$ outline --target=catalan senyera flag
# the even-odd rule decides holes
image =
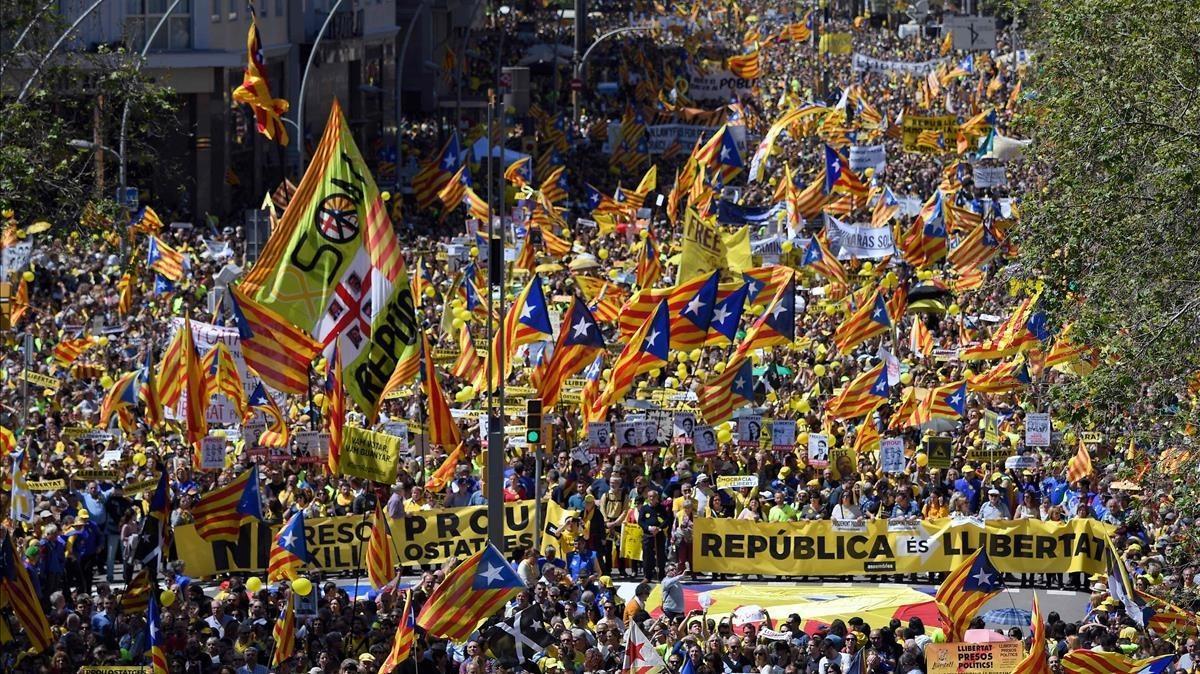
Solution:
[[[378,502],[374,514],[366,552],[366,562],[369,581],[376,590],[381,590],[396,578],[396,553],[391,541],[389,525]]]
[[[740,78],[750,80],[758,79],[761,75],[761,69],[759,52],[756,48],[754,51],[746,54],[732,56],[727,59],[727,65],[732,74]]]
[[[130,227],[134,231],[151,235],[155,234],[163,228],[163,223],[161,219],[151,206],[145,205],[138,210],[131,219]]]
[[[295,618],[295,598],[293,594],[289,594],[281,617],[276,621],[272,631],[272,638],[274,642],[274,651],[272,655],[271,668],[278,670],[286,662],[292,658],[295,652],[295,639],[296,635]]]
[[[233,90],[232,96],[235,101],[251,106],[254,112],[257,131],[269,139],[277,141],[280,145],[288,146],[289,138],[281,117],[289,111],[289,104],[286,100],[272,98],[256,15],[251,4],[250,9],[251,21],[247,37],[247,64],[244,72],[242,84]]]
[[[324,421],[326,430],[329,434],[329,449],[327,457],[327,469],[332,476],[340,473],[340,456],[348,408],[346,398],[344,375],[340,349],[335,346],[333,353],[327,363],[326,375],[324,383],[324,390],[327,402]]]
[[[1161,635],[1165,635],[1174,630],[1179,633],[1196,634],[1198,622],[1196,614],[1148,593],[1135,589],[1135,596],[1148,609],[1147,613],[1150,617],[1146,621],[1146,627]]]
[[[434,157],[424,164],[413,178],[413,188],[418,207],[423,210],[427,210],[437,201],[439,193],[445,185],[460,168],[460,152],[458,136],[455,131]],[[453,207],[460,203],[461,199],[452,203]]]
[[[512,358],[519,346],[552,337],[552,331],[542,279],[540,275],[535,274],[508,309],[501,328],[502,332],[491,344],[489,355],[492,361],[492,377],[488,387],[495,389],[512,372]]]
[[[809,267],[829,280],[841,284],[846,284],[847,280],[846,270],[829,250],[822,234],[816,234],[810,238],[809,244],[805,248],[801,264],[802,267]]]
[[[490,542],[483,548],[454,568],[434,590],[425,603],[416,621],[430,635],[460,642],[465,640],[482,620],[502,609],[504,605],[526,587],[513,568]]]
[[[638,288],[652,288],[662,275],[662,266],[658,246],[651,235],[643,240],[637,259],[636,276]]]
[[[750,283],[745,281],[741,287],[716,303],[709,326],[709,330],[704,342],[704,346],[719,346],[732,344],[737,335],[747,299],[749,295]]]
[[[469,327],[464,324],[459,332],[458,343],[460,354],[450,372],[453,376],[473,382],[482,382],[482,378],[486,364],[484,359],[480,357],[471,337]]]
[[[260,492],[257,465],[252,467],[227,484],[205,493],[192,510],[197,534],[207,541],[236,541],[239,534],[239,528],[246,518],[263,519],[262,497]]]
[[[285,393],[300,394],[308,390],[308,371],[312,361],[320,351],[320,345],[307,334],[276,313],[251,299],[237,287],[230,287],[231,301],[230,305],[238,332],[246,365],[270,387]]]
[[[1066,653],[1061,660],[1062,670],[1068,674],[1164,674],[1170,671],[1176,656],[1171,654],[1136,661],[1114,652],[1098,652],[1090,650],[1080,649]]]
[[[205,373],[206,384],[205,388],[207,400],[217,393],[223,394],[234,406],[240,419],[246,412],[246,397],[244,388],[233,357],[225,343],[217,342],[202,359],[202,368]]]
[[[551,203],[556,203],[565,200],[568,195],[567,191],[569,184],[565,172],[565,167],[559,166],[550,171],[539,187],[543,196]]]
[[[38,596],[21,559],[18,559],[10,533],[0,543],[0,604],[10,606],[24,630],[24,635],[30,640],[32,648],[37,654],[43,652],[51,646],[53,639],[48,621]]]
[[[1017,358],[1011,361],[999,364],[987,371],[976,375],[968,376],[968,387],[971,392],[990,394],[1001,394],[1019,390],[1030,384],[1032,380],[1029,374],[1027,363],[1022,358]]]
[[[910,337],[910,348],[913,352],[927,358],[931,354],[934,345],[932,335],[925,323],[919,316],[913,320]]]
[[[576,295],[562,319],[556,344],[551,359],[534,370],[532,379],[545,408],[553,407],[558,401],[562,386],[566,379],[575,375],[593,361],[596,355],[604,349],[604,340],[598,323],[584,302]]]
[[[149,635],[149,648],[148,652],[151,663],[151,674],[169,674],[170,671],[166,651],[166,635],[162,630],[160,601],[158,595],[157,587],[151,591],[148,603],[147,628]]]
[[[169,342],[162,355],[157,378],[157,388],[161,397],[161,402],[164,406],[173,408],[178,402],[182,393],[185,376],[184,372],[183,343],[184,334],[182,330],[177,330]]]
[[[974,269],[980,268],[987,264],[1000,250],[1003,239],[988,223],[981,223],[970,232],[948,255],[948,259],[956,273],[963,275]]]
[[[432,357],[432,349],[429,345],[427,338],[423,336],[424,344],[422,350],[423,354],[420,375],[427,405],[428,443],[445,447],[456,446],[462,442],[461,432],[451,413],[444,393],[438,380]]]
[[[1029,651],[1015,669],[1013,674],[1052,674],[1048,662],[1047,644],[1045,630],[1045,621],[1041,613],[1038,599],[1035,593],[1033,600],[1031,623],[1031,634]]]
[[[605,409],[616,402],[628,391],[637,376],[668,362],[670,337],[670,324],[668,302],[662,299],[652,319],[643,325],[625,346],[614,364],[609,381],[594,404],[593,410]]]
[[[152,235],[148,237],[148,247],[147,266],[173,282],[179,281],[183,276],[185,269],[185,260],[182,253],[164,242],[156,236]]]
[[[419,330],[403,258],[386,206],[356,146],[339,104],[334,100],[326,129],[301,183],[252,270],[239,288],[248,296],[311,335],[327,347],[337,338],[345,372],[346,393],[369,418],[374,419],[383,389],[402,356],[416,349]]]
[[[844,193],[865,200],[868,194],[868,188],[851,168],[848,159],[831,146],[824,145],[824,171],[825,175],[824,190],[826,194],[832,194],[836,192]]]
[[[415,618],[412,603],[412,589],[405,590],[405,598],[403,611],[398,622],[396,631],[389,654],[378,670],[378,674],[391,674],[399,665],[412,656],[412,652],[415,641]]]
[[[185,435],[187,442],[199,451],[199,445],[208,432],[206,413],[208,400],[206,394],[207,387],[201,360],[194,341],[191,328],[191,321],[185,317],[182,322],[183,339],[181,343],[184,381],[183,388],[187,395],[184,413],[186,431]]]
[[[617,321],[621,308],[630,298],[629,292],[620,286],[605,280],[583,275],[574,275],[574,280],[576,285],[587,300],[596,319],[603,322],[610,322]]]
[[[935,596],[935,601],[944,606],[948,623],[945,628],[948,643],[962,641],[970,622],[984,605],[1004,589],[1002,577],[989,560],[985,551],[982,547],[968,557],[943,580]]]
[[[668,303],[672,330],[680,329],[680,313],[695,296],[701,286],[709,280],[709,274],[701,274],[668,288],[642,289],[628,299],[620,308],[617,320],[622,338],[628,338],[651,317],[661,300],[666,299]],[[742,273],[742,281],[719,284],[717,300],[721,301],[748,284],[747,300],[751,303],[765,307],[775,298],[780,288],[792,278],[792,268],[780,265],[769,265],[750,269]]]
[[[881,294],[877,289],[872,300],[865,303],[847,319],[839,325],[835,331],[834,337],[838,350],[842,353],[848,353],[867,340],[884,334],[892,327],[886,304]]]
[[[131,579],[125,590],[121,595],[119,605],[123,615],[134,615],[142,613],[148,609],[152,586],[150,580],[150,567],[144,566]]]
[[[752,350],[780,345],[788,345],[795,341],[796,332],[795,323],[795,278],[793,273],[790,280],[778,289],[776,295],[766,310],[755,322],[747,332],[746,339],[738,345],[737,352],[748,353]]]
[[[119,315],[124,316],[128,315],[132,311],[133,299],[133,287],[134,283],[132,275],[126,271],[118,280],[117,285],[119,295],[118,310]]]
[[[1088,478],[1094,471],[1092,460],[1089,451],[1084,443],[1080,440],[1076,454],[1068,461],[1067,470],[1067,479],[1068,483],[1074,483],[1081,479]]]
[[[822,169],[807,186],[795,196],[794,206],[803,218],[812,219],[820,215],[830,199],[829,195],[825,192],[826,172]]]
[[[705,383],[699,405],[702,417],[706,423],[711,425],[720,423],[730,418],[735,410],[754,401],[754,382],[752,362],[744,353],[735,351],[721,373],[711,378]]]
[[[671,317],[671,347],[683,351],[690,351],[703,346],[710,328],[717,301],[720,283],[720,271],[712,271],[676,315]]]
[[[835,418],[845,420],[856,418],[870,414],[888,399],[890,392],[886,368],[882,362],[859,375],[844,388],[839,395],[828,403],[827,412]]]
[[[267,394],[262,382],[260,380],[247,400],[248,410],[248,416],[255,411],[262,412],[267,422],[263,432],[258,439],[258,444],[267,447],[286,447],[290,439],[290,433],[288,425],[282,411],[274,400]]]
[[[53,353],[53,357],[56,364],[60,367],[65,369],[70,367],[80,355],[95,345],[96,341],[90,337],[82,337],[84,338],[73,339],[60,341],[54,348]]]
[[[426,492],[441,493],[453,478],[457,465],[465,458],[465,445],[460,443],[454,450],[449,453],[439,466],[430,476],[425,485]]]
[[[298,568],[311,561],[307,546],[303,511],[297,511],[287,522],[272,540],[268,566],[268,582],[283,580],[293,580],[298,577]]]

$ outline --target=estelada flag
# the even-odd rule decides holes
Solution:
[[[339,104],[335,99],[323,137],[294,196],[253,269],[239,288],[253,299],[309,333],[328,347],[337,338],[345,370],[346,393],[369,418],[374,418],[384,387],[402,357],[416,349],[420,333],[400,246],[377,187],[353,139]]]
[[[289,144],[289,138],[281,117],[289,111],[289,104],[287,100],[272,98],[259,30],[253,5],[250,5],[251,22],[247,38],[247,50],[248,56],[242,84],[235,89],[232,94],[234,100],[251,106],[254,111],[257,131],[270,139],[275,140],[285,147]]]

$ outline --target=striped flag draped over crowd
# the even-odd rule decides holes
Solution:
[[[991,563],[984,549],[980,548],[970,555],[946,577],[939,587],[935,597],[946,628],[947,640],[951,642],[963,641],[968,625],[982,607],[1004,588],[1001,575]]]
[[[423,606],[415,622],[431,635],[461,642],[471,634],[480,622],[503,608],[505,604],[526,587],[511,565],[491,543],[487,543],[484,547],[450,571],[440,585],[436,587]]]

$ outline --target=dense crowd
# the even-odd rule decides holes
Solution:
[[[685,608],[683,585],[694,578],[693,527],[699,517],[759,522],[974,519],[1099,520],[1111,526],[1113,547],[1140,591],[1171,597],[1192,587],[1198,570],[1172,543],[1194,520],[1174,505],[1152,462],[1167,470],[1181,459],[1161,448],[1119,444],[1115,433],[1092,448],[1095,470],[1083,479],[1067,480],[1067,462],[1079,431],[1057,423],[1052,447],[1026,447],[1019,432],[1046,385],[1073,373],[1031,363],[1038,384],[998,394],[971,393],[963,417],[937,431],[900,428],[907,450],[902,470],[886,472],[868,433],[885,427],[901,403],[896,395],[865,420],[839,421],[822,411],[835,392],[882,359],[869,345],[841,355],[832,340],[846,313],[822,291],[823,280],[803,275],[795,309],[800,348],[777,347],[755,357],[754,405],[768,418],[796,418],[804,435],[823,431],[845,460],[813,468],[803,450],[782,452],[724,442],[715,456],[695,457],[677,446],[640,454],[589,455],[580,410],[564,405],[555,418],[540,486],[533,454],[514,444],[502,453],[507,480],[495,495],[481,481],[479,421],[463,420],[464,450],[450,480],[431,486],[430,477],[454,447],[430,447],[403,457],[393,486],[330,475],[287,454],[264,461],[234,442],[224,471],[195,471],[175,439],[144,431],[76,433],[91,426],[115,377],[161,355],[171,315],[231,323],[232,317],[209,297],[244,266],[243,233],[239,227],[175,229],[160,235],[191,258],[188,276],[172,294],[154,294],[146,273],[128,316],[118,307],[126,257],[117,237],[90,222],[37,235],[28,282],[29,309],[17,329],[33,336],[31,354],[17,342],[2,351],[0,422],[15,432],[26,481],[65,481],[36,491],[32,522],[9,522],[9,540],[32,580],[52,628],[55,644],[44,653],[31,653],[18,623],[8,614],[0,654],[4,671],[64,674],[84,665],[143,664],[148,648],[145,611],[123,608],[123,591],[140,565],[135,555],[160,461],[170,469],[171,527],[189,524],[198,499],[258,462],[266,521],[277,524],[299,511],[311,518],[372,513],[379,504],[391,519],[435,508],[476,506],[502,494],[506,502],[546,497],[565,511],[546,547],[508,550],[527,589],[505,608],[502,619],[538,606],[545,641],[528,657],[486,628],[464,644],[420,636],[404,671],[475,674],[523,669],[544,674],[622,671],[630,626],[637,625],[673,672],[849,673],[856,653],[861,672],[924,672],[926,645],[944,639],[943,631],[916,618],[872,625],[853,615],[817,627],[792,614],[745,625]],[[806,42],[764,45],[758,94],[734,102],[752,139],[789,107],[809,100],[835,106],[850,87],[894,125],[904,113],[970,117],[991,106],[997,110],[997,128],[1013,138],[1032,134],[1019,117],[1024,66],[1013,56],[1011,34],[1003,31],[994,51],[975,55],[972,69],[933,95],[917,76],[852,72],[849,54],[821,55]],[[610,41],[598,49],[592,79],[618,82],[616,92],[585,94],[581,120],[569,120],[565,77],[534,79],[534,104],[567,123],[571,221],[588,216],[582,195],[589,184],[607,193],[638,178],[609,168],[598,127],[617,122],[638,96],[639,68],[653,64],[665,74],[740,51],[747,30],[766,36],[805,15],[785,15],[769,3],[747,2],[702,12],[698,24]],[[273,627],[292,591],[287,583],[263,586],[240,576],[196,578],[170,554],[158,573],[169,671],[193,674],[261,674],[272,670]],[[957,293],[946,263],[920,270],[898,259],[877,268],[849,260],[852,289],[885,278],[891,286],[938,285],[941,310],[904,315],[888,345],[908,384],[932,387],[968,377],[985,364],[933,357],[914,348],[907,336],[918,320],[929,330],[935,351],[981,340],[1015,307],[1025,290],[1007,274],[1017,246],[1009,245],[988,266],[979,287]],[[312,611],[298,617],[295,655],[276,671],[316,674],[375,673],[388,656],[405,601],[396,587],[368,592],[320,578]],[[1049,666],[1057,672],[1066,653],[1084,648],[1142,658],[1178,652],[1177,670],[1196,671],[1196,640],[1187,631],[1158,632],[1132,622],[1100,577],[1021,577],[1021,583],[1068,584],[1091,594],[1079,615],[1046,614]],[[887,170],[869,175],[871,182],[923,203],[942,183],[956,183],[958,202],[1018,200],[1039,185],[1035,170],[1020,160],[1005,164],[1009,187],[979,188],[957,168],[950,136],[943,155],[903,152],[898,136],[856,128],[862,140],[887,146]],[[412,196],[396,192],[410,271],[422,259],[433,293],[420,307],[420,320],[435,346],[453,348],[457,337],[442,330],[453,274],[435,259],[438,245],[462,233],[462,219],[414,208]],[[945,49],[941,37],[897,35],[895,24],[852,16],[835,2],[819,22],[824,32],[851,34],[854,52],[904,63],[969,56]],[[573,253],[544,275],[548,297],[576,295],[570,258],[586,251],[612,270],[632,271],[640,237],[579,225],[570,227]],[[771,204],[786,162],[802,187],[821,169],[824,135],[780,138],[761,182],[735,181],[745,205]],[[496,47],[514,62],[530,43],[515,36],[515,17],[491,17],[464,54],[465,88],[485,87]],[[703,396],[703,384],[726,360],[724,349],[707,349],[650,374],[651,385]],[[313,369],[310,396],[291,396],[283,412],[296,427],[320,427],[322,368]],[[403,154],[429,158],[446,139],[438,121],[419,118],[407,126]],[[417,612],[452,564],[403,569]],[[647,226],[666,257],[679,252],[680,228],[656,211]],[[385,402],[380,421],[420,418],[422,396],[409,394]],[[930,433],[951,439],[951,465],[935,468],[918,449]],[[57,363],[52,350],[65,339],[91,335],[94,343],[69,367]],[[999,451],[985,452],[985,415],[997,417]],[[656,160],[660,178],[673,175],[687,157],[686,147],[677,157]],[[754,476],[758,486],[717,488],[719,476]],[[444,386],[454,398],[469,382],[447,375]],[[57,379],[57,388],[21,376],[28,369]],[[538,123],[509,124],[513,144]],[[559,38],[561,30],[543,27],[534,40]],[[660,287],[681,281],[667,264]],[[917,213],[906,209],[898,216],[904,232]],[[1012,628],[1009,638],[1028,639],[1029,628]],[[634,411],[617,405],[611,420]],[[454,407],[479,405],[463,395]],[[609,324],[608,343],[622,339]],[[645,385],[630,397],[649,398]],[[1006,466],[1010,454],[1028,458]],[[520,363],[513,384],[529,369]]]

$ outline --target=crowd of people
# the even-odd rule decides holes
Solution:
[[[1053,444],[1027,448],[1021,433],[1047,387],[1090,366],[1086,354],[1059,367],[1045,363],[1052,337],[1026,354],[1027,380],[997,391],[972,390],[959,418],[935,429],[892,422],[908,413],[900,390],[971,380],[995,363],[959,359],[959,349],[986,341],[1033,289],[1013,275],[1020,201],[1039,188],[1037,171],[1022,160],[972,164],[1003,167],[1007,184],[979,188],[954,134],[943,134],[937,151],[910,152],[896,129],[905,115],[954,115],[961,122],[991,108],[996,131],[1015,139],[1037,132],[1021,114],[1028,62],[1003,29],[995,49],[971,54],[926,31],[898,33],[894,16],[855,16],[846,3],[831,2],[811,20],[816,38],[782,41],[776,35],[813,17],[760,2],[700,3],[692,13],[638,6],[639,17],[661,22],[659,31],[608,41],[598,50],[591,78],[617,84],[615,90],[585,92],[578,121],[566,113],[566,77],[534,81],[533,103],[567,132],[568,228],[572,251],[541,273],[548,298],[580,295],[572,260],[588,256],[626,294],[645,239],[657,240],[663,261],[680,252],[681,223],[657,209],[612,231],[595,225],[586,206],[587,185],[609,194],[639,178],[611,165],[601,148],[631,105],[683,117],[713,112],[675,86],[646,99],[644,81],[670,82],[690,68],[711,68],[757,41],[761,72],[753,92],[718,106],[721,120],[746,127],[745,170],[732,184],[744,206],[772,205],[786,174],[802,189],[824,168],[823,145],[884,144],[887,168],[862,172],[876,196],[885,188],[918,204],[896,214],[896,231],[905,233],[931,195],[942,189],[946,209],[987,202],[1007,235],[998,255],[969,280],[945,262],[843,261],[849,277],[841,293],[801,264],[801,243],[785,242],[779,264],[799,268],[795,343],[754,355],[753,405],[768,419],[796,419],[801,435],[823,432],[840,460],[814,467],[799,439],[794,452],[744,445],[725,435],[717,454],[697,457],[682,444],[639,453],[588,453],[585,417],[576,404],[559,404],[540,473],[532,452],[515,443],[488,458],[505,462],[505,484],[491,493],[483,481],[479,415],[462,415],[463,447],[424,447],[402,457],[395,485],[325,474],[322,464],[301,463],[296,447],[268,457],[231,438],[224,470],[197,471],[175,435],[94,427],[114,378],[160,356],[175,316],[232,324],[233,317],[211,296],[247,265],[240,227],[163,231],[158,236],[188,256],[191,268],[173,292],[157,294],[145,269],[137,275],[134,305],[122,308],[120,280],[129,269],[122,237],[92,223],[62,225],[34,237],[24,302],[16,327],[29,341],[14,340],[2,351],[1,445],[19,454],[12,467],[33,495],[32,517],[7,523],[6,543],[29,576],[51,625],[53,645],[36,653],[15,615],[0,609],[0,665],[5,671],[62,674],[84,667],[147,663],[147,615],[127,591],[142,562],[136,553],[159,469],[170,470],[170,528],[187,526],[201,497],[258,464],[265,521],[278,525],[299,511],[309,518],[370,514],[379,506],[393,520],[432,509],[483,506],[489,498],[550,500],[565,513],[542,548],[508,550],[526,588],[499,616],[506,620],[536,606],[544,638],[536,654],[526,654],[485,628],[462,644],[419,633],[403,671],[476,674],[524,669],[544,674],[625,671],[631,626],[637,626],[672,672],[723,673],[925,672],[925,646],[946,639],[942,628],[915,618],[872,625],[853,615],[818,626],[796,614],[747,625],[685,608],[683,586],[697,578],[692,529],[701,517],[768,523],[963,518],[1057,522],[1093,518],[1111,527],[1113,549],[1139,592],[1162,597],[1186,596],[1200,570],[1173,542],[1194,520],[1173,502],[1171,478],[1184,460],[1176,451],[1122,440],[1133,420],[1117,420],[1090,449],[1092,464],[1082,477],[1067,470],[1085,431],[1054,420]],[[454,564],[408,564],[396,585],[368,593],[305,569],[320,584],[311,611],[297,617],[294,656],[273,667],[274,626],[294,591],[287,582],[264,586],[243,574],[197,578],[168,551],[157,572],[168,671],[191,674],[372,674],[388,659],[409,586],[416,614]],[[1022,576],[1038,587],[1071,583],[1085,605],[1071,615],[1045,614],[1048,664],[1053,672],[1073,650],[1119,653],[1133,659],[1174,654],[1173,672],[1200,668],[1192,614],[1165,631],[1132,619],[1101,576]],[[936,308],[897,315],[886,348],[900,365],[900,387],[866,418],[838,419],[826,409],[839,390],[884,360],[873,341],[842,354],[834,331],[874,288],[935,288]],[[417,208],[412,195],[398,189],[396,215],[411,273],[420,259],[431,291],[417,311],[424,331],[436,348],[456,348],[458,334],[444,329],[455,273],[435,255],[441,245],[464,233],[461,215]],[[654,387],[699,396],[728,359],[723,347],[676,354],[628,396],[648,402]],[[846,112],[842,120],[779,136],[760,181],[745,180],[756,143],[780,114],[808,102]],[[497,48],[514,61],[528,43],[499,36],[515,27],[519,13],[489,18],[463,56],[465,72],[489,72]],[[852,70],[850,53],[815,48],[823,35],[849,35],[852,53],[905,64],[945,59],[962,71],[946,77]],[[310,395],[285,398],[282,412],[295,428],[319,428],[326,414],[321,367],[310,373]],[[403,156],[433,157],[447,136],[436,119],[415,119],[407,126]],[[414,389],[383,403],[380,422],[422,418],[423,397]],[[689,156],[686,148],[674,156],[652,156],[664,195]],[[480,409],[467,380],[446,374],[442,384],[458,409]],[[879,435],[904,439],[903,467],[884,470]],[[950,464],[932,466],[923,444],[930,435],[950,439]],[[512,143],[550,127],[532,118],[510,124]],[[526,385],[532,351],[519,353],[511,384]],[[718,487],[720,476],[753,476],[756,486]],[[843,221],[871,219],[871,209],[851,203]],[[10,232],[38,218],[21,213],[5,215]],[[667,261],[658,287],[684,281]],[[82,336],[90,339],[75,355],[56,348]],[[605,321],[606,344],[629,339]],[[1030,629],[1012,628],[1006,636],[1029,643]],[[432,479],[450,455],[452,478]],[[908,338],[919,322],[932,343]],[[616,405],[610,422],[640,410]],[[556,39],[560,30],[543,28],[535,39]],[[804,238],[821,228],[818,214]]]

